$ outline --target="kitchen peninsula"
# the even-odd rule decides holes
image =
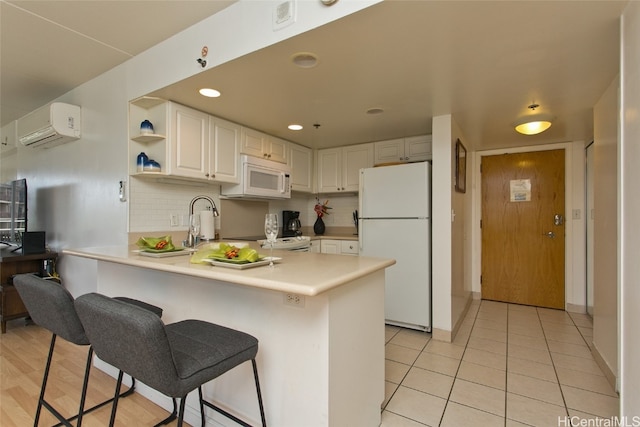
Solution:
[[[112,296],[128,296],[146,301],[164,308],[163,321],[170,323],[189,318],[201,319],[244,331],[255,336],[260,342],[257,360],[268,425],[283,427],[316,426],[378,426],[381,421],[381,405],[384,399],[384,302],[385,269],[396,262],[392,259],[275,251],[274,255],[283,259],[272,268],[264,266],[242,270],[190,263],[189,255],[161,258],[141,256],[126,247],[72,249],[64,250],[63,255],[97,260],[97,292]],[[257,424],[259,416],[250,364],[229,372],[205,386],[204,395],[234,413]],[[170,410],[170,400],[142,384],[136,388],[142,395]],[[193,392],[187,400],[186,422],[199,425],[197,398]],[[99,361],[98,366],[114,375],[117,371]],[[209,411],[208,415],[225,426],[225,419]]]

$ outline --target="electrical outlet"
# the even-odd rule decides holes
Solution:
[[[172,227],[176,227],[179,225],[178,218],[178,214],[170,214],[170,226]]]
[[[305,297],[301,295],[290,293],[285,293],[284,296],[284,304],[293,306],[303,308],[305,304]]]

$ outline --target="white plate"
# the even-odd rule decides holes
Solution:
[[[241,270],[260,266],[269,265],[271,259],[274,263],[278,263],[283,258],[275,257],[266,257],[261,260],[256,262],[251,263],[247,263],[241,264],[222,261],[216,259],[208,258],[203,259],[204,262],[208,262],[213,265],[216,266]]]
[[[184,255],[188,255],[192,253],[190,250],[185,250],[185,248],[181,248],[183,249],[178,249],[170,251],[164,252],[150,252],[143,250],[138,251],[139,255],[143,256],[159,258],[178,256]]]

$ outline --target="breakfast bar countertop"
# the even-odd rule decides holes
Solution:
[[[137,246],[115,246],[113,247],[94,247],[62,250],[63,254],[132,266],[202,278],[222,281],[247,286],[283,292],[289,292],[307,296],[314,296],[335,288],[367,275],[395,264],[395,259],[310,253],[311,252],[273,251],[273,256],[282,259],[272,267],[268,265],[240,270],[190,262],[191,255],[184,255],[161,258],[142,256],[136,251]],[[262,255],[269,256],[269,251],[256,246],[253,247],[259,250]]]

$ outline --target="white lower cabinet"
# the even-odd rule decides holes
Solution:
[[[321,240],[317,239],[315,240],[311,240],[310,243],[310,252],[315,253],[320,253],[321,251]]]
[[[322,239],[320,252],[327,254],[336,254],[358,256],[358,241],[347,240]]]

